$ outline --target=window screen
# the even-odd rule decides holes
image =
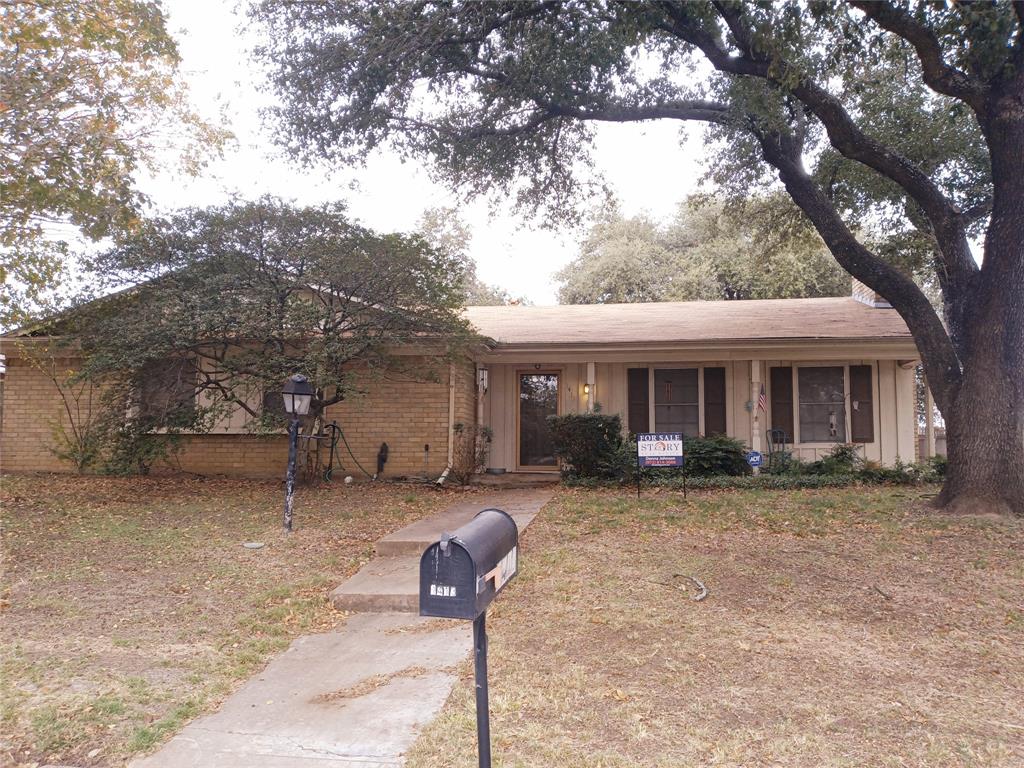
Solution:
[[[705,435],[711,435],[726,434],[726,392],[725,368],[719,367],[706,367],[704,371],[704,385]]]
[[[627,373],[628,393],[628,430],[632,434],[649,432],[649,370],[645,368],[630,368]]]
[[[874,441],[873,397],[871,376],[873,368],[869,365],[850,365],[851,427],[851,441],[857,443],[869,443]]]
[[[770,369],[771,405],[771,429],[781,433],[780,442],[789,443],[793,442],[793,396],[792,367],[786,366],[784,367],[774,367]]]
[[[196,371],[191,360],[179,358],[150,362],[145,368],[141,377],[139,396],[139,415],[151,424],[164,427],[186,426],[190,424],[195,416]]]
[[[680,432],[691,437],[699,432],[699,425],[698,369],[656,369],[654,373],[655,389],[655,430],[661,432]]]
[[[846,442],[844,395],[844,367],[804,367],[798,369],[798,387],[800,430],[800,441],[804,443],[813,442]]]

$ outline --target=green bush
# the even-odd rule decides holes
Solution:
[[[750,474],[751,470],[746,460],[746,449],[743,443],[738,440],[722,435],[717,436],[685,438],[684,449],[687,476],[717,476],[721,475],[736,476]]]
[[[828,455],[816,461],[808,463],[799,468],[801,473],[810,474],[834,475],[851,474],[860,466],[861,460],[857,453],[857,446],[853,444],[837,444]]]
[[[570,476],[618,479],[623,442],[621,418],[617,415],[608,415],[597,413],[584,413],[549,417],[548,421],[552,436],[555,455],[563,462],[563,474]]]

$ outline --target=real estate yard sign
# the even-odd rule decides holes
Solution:
[[[651,467],[670,467],[675,468],[684,467],[683,437],[682,433],[638,433],[636,437],[637,441],[637,491],[640,496],[641,469]],[[684,473],[684,499],[686,494],[685,477]]]

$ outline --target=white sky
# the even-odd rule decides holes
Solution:
[[[267,192],[302,203],[339,199],[346,201],[354,217],[378,231],[411,231],[425,208],[457,203],[446,189],[432,183],[423,167],[403,163],[383,152],[371,158],[365,168],[309,172],[281,156],[257,113],[268,97],[258,92],[261,74],[250,62],[239,25],[244,19],[234,0],[164,0],[170,29],[179,42],[183,73],[190,84],[194,106],[209,120],[222,113],[238,141],[221,160],[211,164],[197,180],[167,175],[140,180],[140,186],[160,209],[221,203],[233,195],[251,199]],[[702,172],[700,128],[690,128],[692,139],[681,147],[678,123],[657,122],[640,125],[600,125],[595,154],[598,169],[630,215],[646,210],[658,218],[668,218],[682,199],[696,189]],[[551,232],[500,209],[492,219],[483,199],[461,209],[474,234],[471,249],[480,278],[539,304],[554,304],[557,287],[552,275],[575,255],[581,231]]]

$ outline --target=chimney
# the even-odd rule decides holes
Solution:
[[[852,298],[862,303],[874,308],[891,308],[892,305],[878,293],[854,277],[852,280]]]

